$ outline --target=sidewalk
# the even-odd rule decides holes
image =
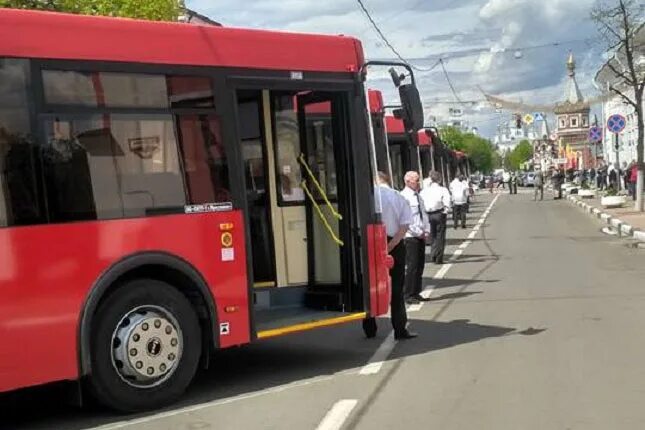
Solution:
[[[624,207],[616,208],[605,208],[601,205],[601,201],[600,197],[592,198],[582,198],[574,194],[572,195],[567,195],[567,199],[585,210],[591,216],[597,217],[607,224],[617,233],[621,236],[629,237],[637,240],[641,242],[645,242],[645,213],[634,211],[634,200],[628,199]]]

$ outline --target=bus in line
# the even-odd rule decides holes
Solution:
[[[213,351],[299,331],[353,321],[371,321],[387,312],[389,303],[389,263],[385,233],[372,190],[376,167],[365,82],[366,65],[360,41],[350,37],[313,35],[0,9],[0,280],[0,392],[59,381],[77,380],[104,405],[126,412],[154,408],[177,399]],[[410,129],[420,129],[420,100],[414,84],[398,84]],[[330,113],[328,122],[314,117],[321,107]],[[363,324],[368,336],[375,335],[375,324]]]

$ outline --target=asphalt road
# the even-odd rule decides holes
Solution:
[[[139,416],[119,416],[96,406],[80,409],[68,405],[58,389],[49,387],[0,395],[0,429],[249,429],[442,429],[541,430],[550,429],[641,429],[645,420],[645,348],[642,328],[645,324],[645,251],[629,248],[619,238],[604,236],[596,222],[565,201],[533,202],[529,191],[512,196],[502,193],[491,206],[495,195],[481,194],[473,206],[467,230],[449,230],[447,254],[454,255],[445,266],[427,265],[426,282],[431,301],[410,310],[411,326],[421,337],[396,343],[391,337],[388,319],[380,321],[378,338],[365,340],[359,325],[353,324],[292,335],[218,353],[211,370],[202,372],[179,404],[158,413]]]

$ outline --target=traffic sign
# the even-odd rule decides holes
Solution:
[[[530,125],[534,122],[534,118],[533,115],[530,114],[526,114],[523,118],[525,124]]]
[[[601,142],[602,140],[602,131],[600,127],[596,126],[592,126],[589,130],[589,141],[595,143]]]
[[[553,140],[554,141],[558,139],[558,137],[557,133],[552,133],[550,136],[550,140]]]
[[[542,113],[536,112],[538,113],[534,113],[533,116],[534,121],[544,121],[544,117]]]
[[[558,158],[553,160],[554,164],[566,164],[567,162],[567,158]]]
[[[626,121],[625,117],[619,114],[614,114],[609,117],[607,121],[607,129],[613,133],[617,134],[621,133],[624,129],[626,125]]]

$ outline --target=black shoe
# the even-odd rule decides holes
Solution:
[[[406,304],[418,304],[421,302],[415,297],[411,297],[407,299],[406,300]]]
[[[423,296],[419,294],[414,296],[411,298],[415,299],[420,302],[427,302],[431,300],[428,298],[423,297]]]
[[[466,229],[467,228],[466,225],[462,225],[462,229]]]
[[[394,338],[397,340],[401,340],[410,339],[418,337],[417,333],[406,330],[402,332],[394,334]]]

